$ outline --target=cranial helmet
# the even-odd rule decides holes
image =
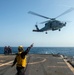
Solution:
[[[24,50],[23,47],[24,46],[18,46],[18,51],[20,52]]]

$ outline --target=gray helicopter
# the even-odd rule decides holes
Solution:
[[[62,22],[58,20],[55,19],[70,12],[73,10],[74,10],[74,8],[70,8],[58,16],[54,18],[50,18],[36,13],[31,11],[28,12],[28,13],[41,17],[48,19],[49,19],[49,20],[42,22],[41,23],[41,24],[45,23],[45,26],[43,28],[39,29],[37,24],[35,25],[36,29],[32,31],[37,32],[42,32],[46,31],[46,35],[47,33],[47,31],[50,30],[54,31],[57,30],[61,31],[61,28],[65,26],[66,26],[66,22]]]

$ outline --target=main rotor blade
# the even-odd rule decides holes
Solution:
[[[28,13],[38,16],[48,19],[52,19],[51,18],[41,15],[31,11],[28,12]]]
[[[40,22],[40,24],[46,23],[50,20],[46,20],[48,21]]]
[[[56,17],[57,18],[70,12],[73,10],[74,10],[74,8],[71,8],[67,10],[63,13]]]

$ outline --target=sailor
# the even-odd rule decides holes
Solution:
[[[23,47],[21,46],[18,47],[18,52],[11,67],[12,67],[16,64],[17,75],[24,75],[25,74],[25,70],[27,65],[26,56],[30,50],[33,46],[33,44],[32,44],[24,51]]]

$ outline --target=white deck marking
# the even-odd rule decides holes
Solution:
[[[46,59],[41,60],[43,61],[31,62],[27,64],[37,64],[43,62],[47,61],[46,60]]]
[[[50,67],[53,68],[51,67],[56,68],[56,67],[59,68],[69,68],[66,66],[48,66],[46,67]]]
[[[68,63],[66,59],[64,59],[64,58],[61,54],[61,58],[62,57],[64,61],[73,73],[74,75],[74,68]]]
[[[11,61],[6,63],[0,64],[0,67],[7,65],[13,62],[14,61]]]

